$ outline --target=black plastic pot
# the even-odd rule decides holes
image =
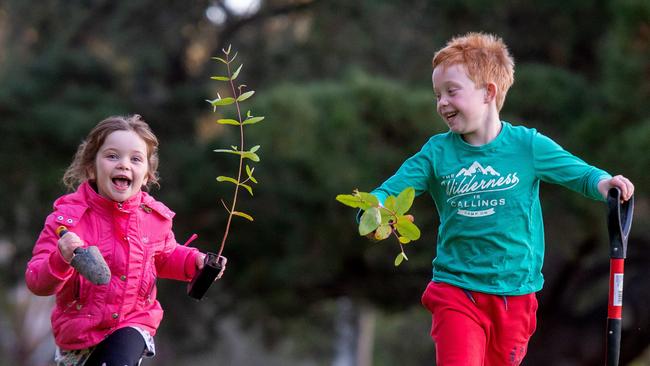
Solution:
[[[187,295],[197,300],[201,300],[220,272],[222,268],[219,258],[215,253],[207,252],[204,262],[204,267],[196,273],[192,280],[188,285],[187,290]]]

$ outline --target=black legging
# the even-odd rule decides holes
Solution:
[[[101,366],[104,364],[107,366],[137,366],[143,354],[145,347],[145,341],[141,334],[136,330],[130,327],[126,327],[117,330],[97,345],[83,366]]]

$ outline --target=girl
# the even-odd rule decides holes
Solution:
[[[43,296],[56,295],[56,303],[51,318],[53,331],[57,347],[55,361],[58,366],[138,365],[143,356],[151,357],[156,353],[153,338],[162,318],[163,311],[156,297],[156,277],[188,281],[203,267],[205,255],[196,249],[177,244],[171,229],[174,212],[142,190],[158,184],[158,140],[138,114],[127,117],[110,117],[100,122],[89,134],[79,147],[73,161],[63,176],[63,182],[73,193],[62,196],[54,202],[54,211],[46,219],[44,227],[36,243],[26,271],[26,285],[35,295]],[[104,285],[95,285],[80,275],[70,265],[75,248],[96,244],[111,270],[110,282]],[[59,238],[55,230],[63,224],[70,231]],[[223,264],[225,270],[225,258],[219,258]]]

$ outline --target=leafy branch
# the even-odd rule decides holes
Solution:
[[[219,257],[223,251],[230,229],[233,216],[241,217],[253,222],[253,217],[249,214],[236,210],[237,203],[240,187],[245,189],[253,197],[253,184],[259,183],[253,174],[255,169],[244,163],[245,159],[254,162],[261,161],[257,152],[261,145],[255,145],[249,149],[245,148],[244,126],[256,124],[264,120],[263,116],[253,116],[250,110],[243,116],[240,104],[253,96],[255,91],[244,91],[247,85],[241,84],[236,86],[235,81],[242,70],[243,64],[239,65],[233,73],[233,63],[237,56],[236,51],[231,57],[231,45],[226,49],[222,49],[223,57],[211,57],[215,60],[225,65],[226,75],[211,76],[211,79],[229,84],[232,97],[223,97],[217,92],[217,99],[206,101],[212,105],[214,113],[221,107],[235,104],[238,119],[227,118],[219,119],[215,122],[224,125],[235,126],[239,128],[239,146],[234,145],[227,149],[216,149],[215,152],[235,155],[240,159],[236,177],[222,176],[217,177],[216,181],[234,184],[234,192],[232,202],[228,206],[222,199],[221,202],[228,213],[227,223],[218,254]]]
[[[404,190],[396,197],[391,195],[387,197],[383,205],[379,201],[373,194],[354,190],[352,195],[341,194],[336,196],[336,200],[348,206],[363,210],[359,223],[359,234],[362,236],[367,236],[377,241],[380,241],[392,236],[396,238],[400,248],[400,252],[396,257],[394,261],[394,266],[399,266],[404,260],[408,260],[404,250],[404,245],[416,240],[420,238],[420,229],[413,223],[414,219],[412,215],[406,214],[411,207],[415,196],[415,191],[411,186]]]

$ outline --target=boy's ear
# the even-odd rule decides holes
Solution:
[[[490,82],[486,84],[485,102],[489,102],[496,99],[496,97],[497,87],[495,83]]]

